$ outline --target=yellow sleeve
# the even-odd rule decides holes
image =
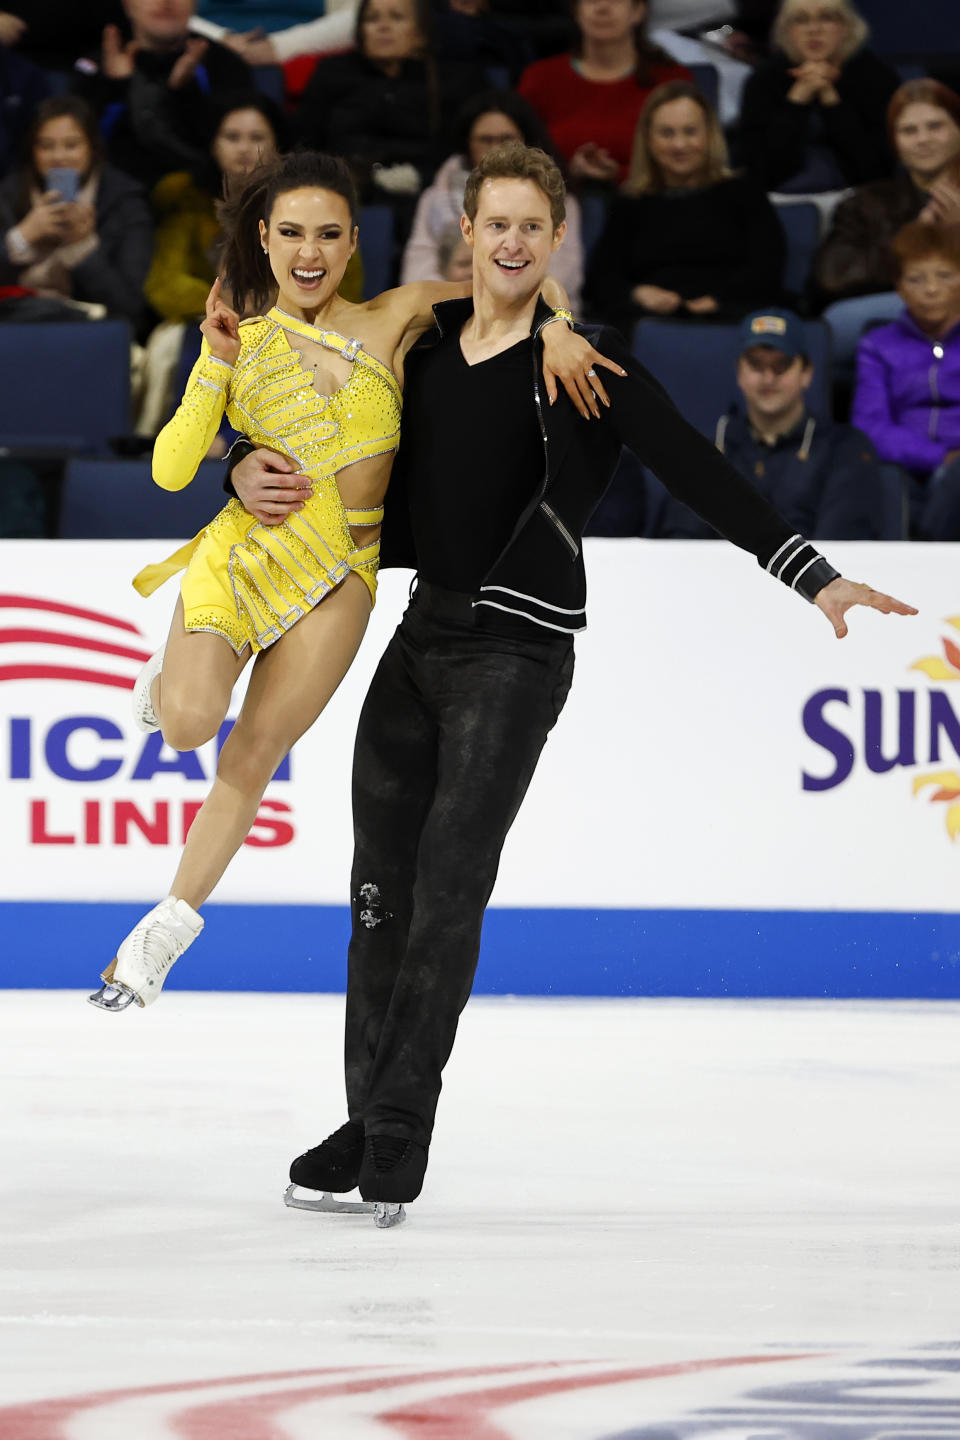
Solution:
[[[175,414],[158,436],[154,447],[152,468],[153,480],[163,488],[170,491],[182,489],[193,479],[221,424],[234,367],[214,357],[203,339],[201,354],[192,371],[182,400]]]

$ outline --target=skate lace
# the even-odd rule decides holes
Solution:
[[[142,940],[142,955],[143,969],[151,971],[154,979],[158,979],[166,973],[185,948],[183,942],[177,937],[160,921],[149,927]]]
[[[406,1138],[387,1135],[376,1135],[368,1137],[374,1169],[380,1173],[394,1168],[406,1158],[411,1142]]]

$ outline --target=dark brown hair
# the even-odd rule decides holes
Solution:
[[[262,310],[274,293],[276,284],[268,259],[262,248],[258,221],[269,222],[277,197],[296,189],[307,188],[324,189],[341,196],[349,207],[351,228],[357,224],[358,202],[355,187],[348,167],[341,158],[313,151],[298,150],[252,172],[242,191],[235,197],[222,202],[218,208],[226,239],[222,253],[221,268],[225,286],[232,296],[234,305],[241,313],[249,307],[256,311]]]
[[[649,88],[654,82],[653,68],[658,65],[676,67],[677,63],[674,58],[647,38],[646,29],[649,7],[648,0],[642,0],[644,7],[644,15],[633,28],[633,40],[637,55],[637,63],[635,73],[636,84],[641,88]],[[579,0],[569,0],[569,14],[575,28],[575,37],[569,51],[575,56],[581,56],[583,47],[582,33],[577,22],[577,11]]]
[[[34,162],[34,150],[40,130],[52,120],[68,117],[74,120],[84,133],[91,151],[91,170],[98,168],[103,158],[103,142],[95,113],[89,104],[79,96],[69,95],[51,96],[40,102],[34,113],[33,119],[24,139],[24,152],[25,166],[33,183],[42,184]]]
[[[481,187],[486,179],[524,179],[532,181],[543,193],[549,202],[554,233],[565,218],[565,186],[561,172],[554,160],[541,149],[527,146],[515,141],[495,148],[486,153],[470,174],[466,184],[463,203],[464,212],[473,223],[476,217]]]

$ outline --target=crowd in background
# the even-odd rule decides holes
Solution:
[[[960,92],[960,56],[945,48],[918,54],[907,12],[895,47],[871,48],[869,1],[797,0],[369,0],[200,0],[0,0],[0,323],[124,319],[131,327],[137,434],[145,450],[174,407],[199,346],[198,321],[219,263],[217,201],[262,161],[296,144],[331,151],[349,160],[364,204],[390,210],[392,283],[469,276],[469,255],[458,230],[465,176],[486,149],[512,139],[543,147],[559,161],[569,185],[567,236],[553,263],[579,317],[606,321],[629,333],[688,335],[691,376],[704,326],[731,326],[729,401],[717,410],[715,441],[805,534],[822,539],[889,535],[891,486],[903,493],[912,538],[960,540]],[[704,527],[627,463],[595,523],[600,533],[695,537]],[[787,205],[815,204],[820,237],[803,275],[788,278]],[[26,515],[0,462],[0,535],[56,532],[55,506]],[[363,231],[342,291],[351,299],[365,293]],[[829,327],[829,351],[812,355],[809,320]],[[231,437],[225,430],[210,453],[222,455]]]

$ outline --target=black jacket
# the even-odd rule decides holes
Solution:
[[[300,103],[295,123],[300,143],[345,157],[363,177],[375,162],[386,166],[411,162],[427,184],[441,158],[447,153],[444,144],[452,128],[455,113],[464,101],[487,84],[484,72],[470,63],[455,61],[404,60],[398,76],[389,76],[357,50],[322,58],[316,67]]]
[[[769,306],[780,296],[786,247],[782,226],[770,201],[754,180],[744,176],[735,176],[689,191],[617,196],[590,261],[585,291],[601,318],[624,328],[645,312],[631,298],[636,285],[648,284],[676,291],[684,301],[708,295],[718,301],[720,314],[712,318],[737,318],[762,305]]]
[[[744,87],[740,119],[740,147],[747,169],[766,190],[777,190],[805,169],[809,146],[819,144],[832,153],[844,185],[859,185],[891,174],[895,161],[887,141],[885,122],[887,104],[900,82],[897,73],[867,50],[861,49],[844,64],[836,86],[841,102],[833,106],[793,103],[786,98],[795,80],[790,72],[793,62],[779,53],[753,71]]]
[[[878,539],[881,528],[881,467],[871,442],[858,428],[805,414],[794,428],[769,446],[754,432],[745,413],[737,406],[717,422],[715,444],[733,466],[779,509],[793,528],[816,539],[851,540]],[[709,528],[688,509],[671,500],[664,509],[656,533],[663,538],[710,538]]]
[[[611,403],[599,420],[584,421],[562,391],[552,408],[545,397],[539,344],[535,346],[529,396],[540,420],[545,459],[541,482],[480,589],[475,604],[520,614],[548,628],[574,632],[585,626],[586,584],[582,553],[583,530],[611,480],[624,444],[658,476],[676,498],[687,503],[723,536],[757,556],[759,563],[810,600],[837,573],[678,411],[657,381],[633,358],[622,338],[610,328],[576,327],[602,353],[628,371],[626,378],[603,372]],[[405,452],[402,437],[388,492],[381,542],[381,565],[418,568],[406,501],[407,486],[415,482],[415,455]],[[422,337],[405,358],[406,387],[417,384],[417,354],[436,344],[442,332],[461,328],[472,312],[472,300],[449,300],[433,307],[438,327]],[[553,312],[540,300],[537,306],[533,331],[537,336]]]
[[[127,80],[112,79],[101,72],[78,74],[74,87],[96,111],[104,134],[108,160],[143,184],[149,191],[167,173],[185,169],[194,170],[207,162],[218,117],[218,96],[233,92],[249,93],[253,88],[252,73],[246,63],[226,47],[211,41],[190,80],[172,90],[167,81],[184,48],[168,51],[141,50],[136,53],[134,74]]]

